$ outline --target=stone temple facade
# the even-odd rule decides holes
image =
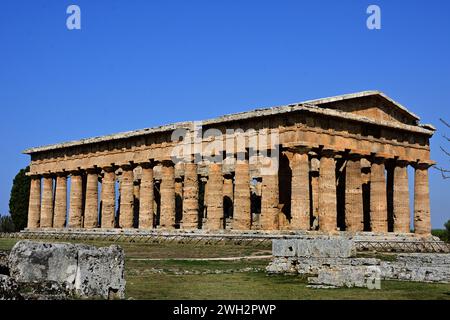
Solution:
[[[427,237],[431,232],[428,178],[428,170],[431,165],[429,141],[435,130],[433,126],[419,123],[419,118],[397,102],[377,90],[357,93],[234,114],[200,122],[187,122],[29,149],[23,152],[31,156],[30,174],[31,182],[28,222],[28,230],[48,228],[95,229],[160,229],[209,230],[310,231],[333,233],[341,231],[383,233],[411,233],[410,222],[413,217],[413,233]],[[408,180],[414,178],[414,190],[409,190]],[[408,165],[414,169],[414,177],[408,177]],[[410,191],[414,199],[414,207],[410,208]]]

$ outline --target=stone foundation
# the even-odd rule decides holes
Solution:
[[[268,273],[283,273],[310,276],[308,280],[312,285],[338,287],[369,287],[374,286],[374,280],[392,280],[445,283],[450,283],[450,253],[402,253],[381,258],[376,255],[372,257],[363,257],[357,254],[354,240],[342,237],[324,237],[312,239],[273,240],[273,260],[266,269]]]

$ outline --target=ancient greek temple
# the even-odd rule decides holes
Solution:
[[[186,122],[29,149],[23,152],[31,156],[30,172],[31,182],[28,221],[28,230],[49,228],[92,229],[151,229],[218,230],[271,232],[292,231],[402,233],[431,234],[428,171],[431,166],[429,140],[436,129],[431,125],[420,124],[417,116],[381,92],[366,91],[357,93],[234,114],[200,122]],[[414,189],[409,188],[409,179],[414,179]]]

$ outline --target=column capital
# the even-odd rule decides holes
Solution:
[[[167,159],[159,161],[160,164],[165,167],[174,167],[175,164],[174,163],[172,160],[168,160]]]
[[[99,171],[99,168],[97,166],[93,166],[95,167],[87,168],[85,171],[89,174],[93,174],[97,173],[98,175]]]
[[[133,170],[136,166],[137,165],[133,162],[128,162],[130,163],[126,163],[119,166],[122,170]]]
[[[84,170],[83,170],[80,168],[76,169],[75,169],[68,171],[68,174],[72,176],[75,175],[80,175],[82,174]]]
[[[64,170],[62,171],[55,172],[55,175],[58,177],[65,177],[69,175],[69,172],[68,172]]]
[[[290,147],[286,150],[288,150],[295,154],[296,153],[304,154],[305,153],[309,153],[312,149],[312,147],[308,146],[301,145],[301,146]]]
[[[44,172],[42,175],[43,178],[53,178],[56,174],[57,173],[49,172]]]
[[[402,167],[407,167],[410,163],[410,161],[404,159],[400,159],[399,158],[395,159],[395,163],[394,161],[395,166],[401,167],[404,168]]]
[[[156,161],[155,163],[154,159],[150,159],[149,161],[138,163],[137,165],[144,169],[148,169],[152,168],[156,165]]]
[[[104,165],[101,169],[106,172],[115,172],[116,168],[117,167],[113,164],[105,166]]]
[[[327,149],[323,148],[325,149],[321,149],[319,153],[321,157],[323,157],[334,158],[336,154],[336,151],[332,149]]]
[[[435,162],[434,161],[428,160],[422,161],[418,160],[418,161],[410,164],[416,169],[425,170],[429,168],[435,164]]]

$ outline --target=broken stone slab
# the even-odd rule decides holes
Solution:
[[[46,243],[30,241],[19,241],[13,248],[9,256],[9,264],[11,277],[19,283],[27,283],[53,281],[62,285],[66,290],[73,291],[75,295],[84,298],[91,298],[98,297],[106,299],[115,298],[124,298],[125,287],[124,270],[124,253],[122,248],[116,245],[102,248],[81,244],[61,243]]]
[[[125,259],[123,250],[118,245],[112,245],[104,248],[84,247],[78,251],[78,267],[75,280],[75,289],[83,296],[100,296],[109,299],[123,299],[125,290],[124,269],[124,261]]]
[[[339,287],[366,287],[372,289],[378,289],[381,287],[376,285],[376,282],[381,280],[379,269],[368,266],[343,266],[345,267],[331,268],[323,268],[319,270],[317,277],[308,277],[308,283],[312,285],[321,285]]]

